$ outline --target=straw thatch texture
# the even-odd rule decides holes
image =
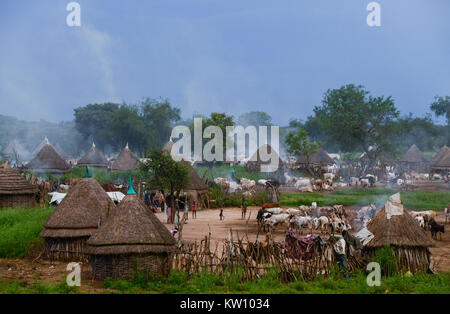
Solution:
[[[322,148],[318,148],[317,152],[309,156],[309,164],[312,165],[324,166],[331,165],[335,164],[335,162]],[[308,164],[308,158],[305,156],[298,156],[295,164],[299,166]]]
[[[91,178],[83,178],[73,187],[69,191],[60,204],[50,216],[44,225],[44,229],[39,236],[46,238],[46,249],[47,257],[53,260],[67,260],[71,258],[83,258],[85,257],[81,252],[87,239],[96,231],[101,224],[105,222],[115,207],[113,202],[95,179]]]
[[[379,248],[388,245],[392,248],[395,259],[396,257],[398,269],[407,270],[413,272],[424,271],[428,270],[430,263],[430,253],[428,248],[433,245],[432,241],[425,232],[403,207],[399,194],[395,194],[390,198],[386,204],[375,216],[367,226],[370,232],[375,236],[366,244],[365,249],[369,256],[375,256]],[[394,208],[397,213],[393,214],[390,208]]]
[[[0,208],[11,207],[33,207],[35,204],[35,197],[38,190],[36,186],[32,184],[22,177],[19,173],[14,170],[6,163],[0,166]]]
[[[37,154],[26,166],[27,168],[39,173],[51,173],[55,174],[66,173],[71,171],[69,164],[58,154],[51,144],[47,142]]]
[[[93,143],[91,148],[77,163],[78,166],[88,166],[100,168],[107,168],[109,164],[108,160],[105,157],[96,147]]]
[[[169,261],[175,249],[175,240],[173,236],[137,195],[127,195],[110,217],[88,241],[84,253],[90,255],[94,278],[112,277],[117,278],[128,278],[134,274],[137,269],[164,275],[170,271]]]
[[[61,157],[65,160],[66,160],[70,157],[69,156],[63,149],[59,144],[58,142],[54,147],[55,149]]]
[[[258,149],[246,164],[245,167],[246,171],[255,173],[256,172],[265,172],[262,168],[263,165],[267,166],[271,166],[271,161],[261,161],[261,157],[263,150],[270,154],[275,156],[271,158],[278,159],[278,166],[270,170],[274,171],[267,171],[267,173],[271,173],[275,175],[281,174],[283,166],[283,162],[275,150],[272,152],[273,148],[268,144],[264,144]]]
[[[182,161],[183,163],[188,169],[189,182],[187,187],[183,190],[186,191],[196,191],[202,193],[207,191],[208,190],[208,186],[204,183],[190,163],[186,161]]]
[[[414,163],[428,162],[428,160],[425,156],[415,144],[413,144],[403,156],[400,160],[401,162]]]
[[[129,149],[128,144],[121,152],[118,157],[114,162],[111,167],[111,170],[122,171],[127,170],[131,170],[136,169],[139,165],[139,160],[133,153],[130,149]]]
[[[163,150],[165,150],[169,152],[170,153],[174,144],[175,143],[171,140],[168,141],[170,142],[168,142],[164,145]]]
[[[450,148],[449,148],[445,146],[445,150],[443,152],[442,150],[438,153],[441,153],[441,157],[440,155],[438,159],[436,159],[432,166],[433,171],[434,170],[437,170],[450,171]]]
[[[437,162],[438,160],[446,154],[449,148],[445,145],[440,149],[440,150],[433,158],[433,163]]]

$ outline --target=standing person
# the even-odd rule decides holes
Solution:
[[[223,209],[220,209],[220,211],[219,216],[220,220],[224,220]]]
[[[193,201],[192,208],[192,215],[193,219],[196,219],[196,215],[197,209],[195,201]]]
[[[244,197],[242,205],[242,219],[245,219],[247,208],[247,203]]]
[[[148,208],[150,206],[149,197],[148,191],[146,189],[144,197],[145,204],[147,205]]]

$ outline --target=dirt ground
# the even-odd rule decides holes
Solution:
[[[247,218],[250,214],[250,219],[241,219],[241,209],[237,208],[225,208],[224,211],[225,220],[219,221],[219,209],[214,209],[202,210],[197,212],[197,218],[193,220],[191,211],[189,214],[189,218],[183,229],[183,239],[190,241],[198,241],[202,239],[210,233],[212,241],[220,241],[229,237],[230,229],[232,230],[234,239],[247,235],[250,241],[254,241],[257,238],[262,241],[266,238],[264,233],[258,233],[256,218],[258,207],[248,207]],[[67,263],[57,262],[53,263],[40,259],[36,260],[25,258],[27,259],[0,259],[0,278],[4,280],[14,280],[26,282],[30,284],[37,280],[54,283],[61,281],[63,277],[69,273],[66,269]],[[442,240],[434,241],[434,246],[430,249],[436,270],[441,271],[450,271],[450,231],[442,235]],[[80,290],[91,293],[105,292],[106,290],[102,288],[102,282],[90,280],[91,276],[91,270],[89,264],[82,264],[82,286]],[[284,238],[285,227],[281,227],[274,231],[274,239],[281,242]],[[444,223],[444,214],[440,211],[437,216],[438,223]],[[161,221],[163,218],[163,214],[158,212],[157,216]],[[174,225],[166,224],[167,228],[169,229]],[[446,229],[449,229],[450,224],[446,224]]]

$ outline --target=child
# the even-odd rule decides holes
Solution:
[[[192,215],[193,219],[196,219],[196,204],[194,200],[192,207]]]
[[[223,209],[220,209],[220,213],[219,216],[220,220],[224,220],[225,216],[224,218],[223,211]]]

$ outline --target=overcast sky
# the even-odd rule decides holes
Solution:
[[[329,0],[313,1],[291,0],[131,0],[124,1],[81,0],[81,27],[69,27],[66,23],[66,5],[71,1],[55,0],[0,0],[0,113],[28,120],[46,119],[52,121],[73,120],[73,108],[91,103],[108,101],[134,103],[147,96],[168,98],[172,104],[182,109],[183,118],[187,118],[196,113],[226,112],[235,116],[250,110],[262,110],[272,115],[276,123],[285,124],[292,118],[306,118],[319,103],[325,90],[351,83],[364,85],[373,95],[392,96],[402,113],[426,114],[435,95],[450,95],[450,0],[381,0],[381,27],[369,27],[366,22],[368,0]]]

